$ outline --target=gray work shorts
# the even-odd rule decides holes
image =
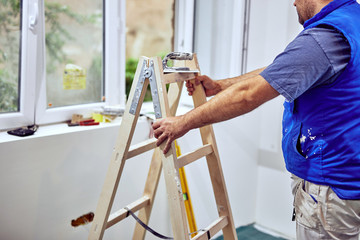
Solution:
[[[292,175],[293,182],[292,185],[292,189],[294,197],[294,204],[296,224],[297,226],[296,232],[298,240],[309,239],[313,240],[318,239],[359,240],[360,224],[360,200],[343,200],[338,197],[329,186],[318,185],[311,183]]]

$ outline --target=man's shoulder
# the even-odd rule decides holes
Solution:
[[[340,31],[333,27],[328,25],[319,25],[319,26],[312,28],[306,29],[299,34],[298,37],[311,37],[320,42],[325,41],[344,42],[344,44],[348,44],[345,37]]]

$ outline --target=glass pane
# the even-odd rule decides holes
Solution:
[[[19,66],[20,58],[19,54],[20,50],[20,41],[21,19],[21,8],[19,0],[0,0],[0,113],[11,112],[15,112],[19,111]]]
[[[47,100],[48,108],[53,107],[99,102],[103,101],[103,89],[104,85],[103,74],[103,30],[103,0],[45,0],[45,7],[46,54],[47,90]]]
[[[173,37],[174,33],[173,29],[174,9],[175,0],[149,0],[145,2],[141,0],[126,0],[126,26],[127,30],[126,39],[126,94],[128,97],[139,57],[144,56],[150,57],[159,56],[162,58],[173,49]],[[145,97],[145,101],[151,100],[151,94],[149,89]]]

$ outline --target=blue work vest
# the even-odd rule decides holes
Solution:
[[[334,0],[313,17],[304,23],[304,28],[307,29],[322,25],[332,26],[343,34],[350,44],[351,50],[351,58],[346,68],[333,83],[321,85],[308,90],[294,101],[284,103],[283,130],[282,146],[287,169],[292,173],[306,180],[317,184],[330,186],[341,199],[360,199],[360,5],[354,0]]]

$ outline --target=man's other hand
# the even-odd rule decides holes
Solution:
[[[221,91],[219,84],[216,84],[218,83],[205,75],[197,75],[194,80],[192,80],[186,81],[186,85],[188,93],[191,96],[195,90],[196,86],[200,85],[200,83],[203,87],[205,91],[207,97],[213,96],[214,95]]]
[[[156,139],[158,139],[156,144],[159,146],[165,141],[166,143],[164,148],[163,151],[164,154],[167,153],[171,146],[171,143],[178,138],[184,135],[188,130],[186,130],[186,123],[182,116],[178,116],[176,117],[170,117],[162,119],[159,120],[154,123],[153,123],[152,127],[154,131],[154,135]]]

